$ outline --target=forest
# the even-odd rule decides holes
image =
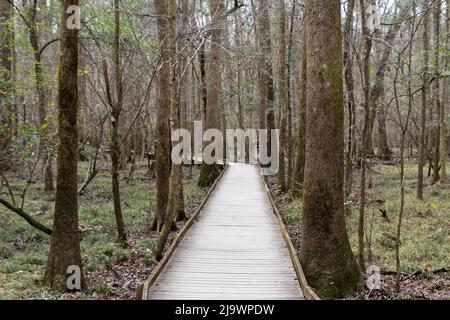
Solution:
[[[450,186],[448,161],[450,147],[450,0],[0,0],[0,300],[153,300],[252,299],[450,300]]]

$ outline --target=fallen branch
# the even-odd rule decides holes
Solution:
[[[79,194],[77,195],[81,195],[83,194],[85,190],[88,186],[94,179],[98,173],[98,171],[97,169],[93,169],[89,174],[88,176],[81,187],[79,189],[77,193]]]
[[[4,199],[0,199],[0,204],[1,204],[10,210],[16,213],[24,219],[31,225],[41,231],[47,234],[47,235],[51,235],[52,234],[52,230],[37,221],[28,214],[26,213],[21,209],[17,207],[16,207],[5,200]]]

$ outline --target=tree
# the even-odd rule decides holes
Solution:
[[[361,20],[361,24],[363,32],[364,50],[364,54],[362,71],[363,75],[363,92],[364,98],[363,102],[364,108],[364,121],[362,135],[361,158],[360,196],[359,220],[358,225],[358,260],[361,269],[365,269],[364,246],[364,227],[365,217],[366,195],[366,188],[367,158],[369,152],[371,136],[370,131],[370,58],[372,47],[372,40],[368,26],[366,14],[366,7],[365,0],[360,0]]]
[[[434,136],[433,170],[433,183],[437,183],[440,179],[440,165],[439,167],[441,153],[440,155],[441,141],[441,135],[442,111],[443,107],[441,102],[440,91],[440,77],[441,73],[440,64],[441,57],[440,56],[440,47],[441,43],[440,39],[441,33],[441,22],[440,18],[441,14],[441,3],[442,2],[438,1],[434,10],[433,11],[434,33],[434,59],[433,61],[434,69],[433,98],[434,105],[437,119],[436,118],[436,122]]]
[[[11,137],[14,132],[14,119],[13,104],[11,90],[13,87],[12,80],[14,54],[13,50],[14,40],[14,34],[12,26],[12,12],[10,4],[7,0],[0,0],[0,50],[1,54],[0,59],[0,151],[0,172],[7,166],[6,160],[10,152],[8,150],[11,143]]]
[[[221,49],[223,34],[223,24],[226,20],[225,4],[224,4],[223,0],[210,0],[211,5],[210,12],[212,21],[211,40],[211,46],[209,54],[209,63],[207,71],[207,97],[206,120],[206,129],[219,129],[219,112],[218,108],[220,100],[222,82],[221,79]],[[202,163],[198,185],[202,187],[207,187],[211,186],[220,174],[217,164],[210,164]]]
[[[295,166],[294,173],[292,190],[294,194],[299,195],[302,187],[304,179],[305,159],[306,137],[306,117],[307,95],[307,58],[306,29],[306,24],[303,31],[303,43],[302,54],[300,86],[300,90],[298,112],[299,121],[298,136],[298,142]]]
[[[264,54],[262,49],[263,39],[261,34],[262,16],[260,8],[256,8],[255,1],[251,0],[252,7],[252,11],[254,22],[254,31],[256,39],[256,43],[258,50],[258,61],[257,65],[258,71],[257,70],[258,80],[258,129],[266,129],[266,115],[267,93],[266,79],[265,66],[265,59]],[[259,7],[262,5],[259,1]]]
[[[168,17],[169,23],[168,34],[168,38],[170,70],[170,119],[171,117],[172,130],[180,129],[181,124],[179,95],[179,81],[177,69],[177,54],[176,41],[177,37],[176,30],[176,17],[177,9],[176,0],[169,0],[168,5]],[[163,227],[155,249],[154,256],[157,260],[161,260],[164,247],[167,241],[171,227],[176,217],[179,206],[180,189],[182,190],[182,163],[172,163],[171,173],[169,183],[169,193],[168,204]],[[176,146],[176,141],[172,146]]]
[[[58,99],[59,115],[58,120],[59,126],[58,131],[59,141],[57,163],[57,179],[53,228],[44,280],[44,284],[54,289],[67,290],[67,272],[69,266],[76,266],[80,268],[81,274],[81,288],[85,287],[80,249],[80,237],[78,227],[78,195],[77,180],[78,148],[78,108],[79,104],[78,89],[79,30],[68,28],[68,19],[67,8],[74,5],[79,6],[79,0],[63,0],[61,4],[60,45],[60,61],[58,81],[59,85]]]
[[[279,167],[278,178],[280,187],[282,192],[287,192],[288,186],[286,179],[286,166],[287,134],[286,134],[288,110],[288,96],[286,84],[287,83],[286,64],[286,21],[285,0],[278,0],[277,3],[278,31],[278,72],[279,78],[278,82],[279,88],[279,104],[281,121],[280,122],[280,140],[279,163]]]
[[[361,274],[350,247],[345,225],[343,185],[344,175],[344,151],[343,78],[340,1],[306,0],[307,56],[308,61],[307,72],[308,76],[307,91],[307,132],[303,219],[302,224],[302,235],[303,239],[300,252],[305,274],[309,283],[313,287],[324,297],[343,297],[353,292],[360,282]]]
[[[155,167],[156,177],[156,213],[152,228],[153,230],[161,231],[164,222],[164,218],[167,207],[169,191],[169,179],[171,167],[170,154],[170,149],[171,143],[170,138],[169,115],[169,104],[170,72],[167,37],[168,23],[167,17],[168,11],[167,1],[161,0],[154,1],[157,24],[157,29],[159,50],[161,57],[157,77],[157,99],[156,104],[157,108],[156,123],[156,163]]]
[[[272,55],[271,27],[269,9],[269,4],[268,0],[259,0],[258,19],[260,42],[259,44],[263,60],[261,74],[261,82],[264,87],[265,99],[261,102],[265,102],[264,112],[266,117],[265,122],[265,127],[268,131],[269,135],[268,140],[268,153],[271,154],[271,130],[275,128],[275,96],[273,76]],[[259,112],[263,112],[261,108]]]
[[[112,129],[110,154],[112,166],[111,170],[112,180],[112,188],[115,219],[119,240],[125,245],[127,239],[121,205],[120,188],[120,159],[121,155],[119,141],[120,140],[119,135],[120,119],[123,107],[123,94],[120,47],[120,13],[119,0],[114,0],[114,26],[115,30],[114,35],[114,48],[113,52],[114,60],[116,101],[114,103],[111,98],[111,94],[109,94],[109,98],[111,109],[111,120]]]
[[[421,100],[422,106],[421,106],[420,129],[420,140],[418,160],[419,160],[418,169],[417,199],[424,200],[423,192],[424,176],[424,172],[426,145],[426,114],[429,97],[429,30],[430,16],[428,12],[429,1],[425,0],[423,3],[423,9],[425,12],[423,19],[422,31],[423,59],[422,85]]]
[[[370,106],[371,110],[370,121],[370,131],[369,135],[370,139],[369,144],[372,140],[372,134],[375,117],[376,116],[378,124],[378,154],[381,159],[388,159],[392,157],[393,153],[390,149],[388,142],[387,130],[386,126],[387,108],[384,104],[383,99],[385,95],[385,80],[386,72],[388,69],[390,56],[391,56],[394,43],[402,25],[402,23],[393,23],[388,30],[382,44],[375,42],[375,46],[377,55],[377,61],[374,80],[370,92]],[[397,20],[404,21],[408,16],[407,4],[405,6],[399,9],[399,12],[396,16]],[[381,29],[375,29],[373,38],[381,38]]]
[[[349,0],[347,7],[347,18],[345,22],[344,29],[343,60],[344,66],[346,97],[346,102],[348,122],[347,147],[345,154],[345,200],[349,197],[353,188],[353,165],[354,143],[355,134],[354,133],[355,119],[355,95],[354,88],[353,65],[351,42],[353,33],[352,30],[356,0]]]
[[[54,190],[53,177],[53,158],[50,145],[51,141],[50,137],[50,122],[48,118],[47,111],[48,95],[43,72],[44,68],[41,54],[42,52],[39,43],[39,23],[37,19],[38,9],[38,0],[32,0],[30,4],[28,21],[26,21],[26,25],[28,26],[29,38],[33,53],[34,59],[34,68],[35,86],[38,99],[38,105],[40,137],[40,142],[39,153],[43,161],[43,174],[45,191],[50,192]]]
[[[445,88],[443,94],[443,102],[440,109],[440,124],[441,128],[440,137],[440,152],[441,174],[441,183],[447,183],[448,177],[446,164],[447,166],[448,142],[448,132],[447,123],[446,116],[447,118],[446,108],[449,104],[450,100],[449,87],[450,83],[448,74],[444,79]],[[450,42],[450,19],[449,15],[450,11],[449,4],[450,6],[450,1],[447,0],[446,4],[447,10],[446,18],[445,45],[444,49],[447,54],[446,54],[444,62],[445,69],[448,73],[448,69],[450,66],[449,48]]]

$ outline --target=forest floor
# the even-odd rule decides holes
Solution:
[[[371,291],[365,286],[352,299],[450,299],[450,184],[427,184],[424,189],[425,201],[416,200],[417,170],[417,164],[409,163],[406,167],[406,192],[405,211],[401,241],[402,290],[398,295],[395,290],[395,253],[396,231],[400,201],[399,167],[395,165],[387,165],[375,164],[369,176],[371,187],[368,191],[368,207],[366,211],[366,256],[371,256],[368,264],[379,267],[381,271],[381,289]],[[271,177],[267,179],[290,234],[298,249],[301,241],[301,201],[294,199],[291,195],[278,193],[275,178]],[[355,174],[354,191],[350,201],[345,204],[352,208],[352,213],[346,217],[347,227],[353,251],[357,254],[358,239],[357,235],[359,199],[358,191],[359,177]]]
[[[121,187],[122,208],[128,235],[128,247],[123,249],[117,240],[111,192],[111,180],[109,171],[100,172],[80,198],[80,221],[82,258],[89,288],[84,292],[73,294],[61,294],[39,286],[44,273],[49,246],[49,236],[33,228],[17,215],[0,206],[0,300],[13,299],[135,299],[135,290],[150,274],[155,266],[152,256],[152,249],[158,237],[157,233],[149,231],[149,225],[155,201],[155,192],[154,179],[149,177],[147,167],[143,166],[135,172],[134,179],[128,182],[123,180]],[[43,192],[41,183],[32,183],[27,193],[24,210],[40,222],[50,227],[52,219],[54,195]],[[187,216],[193,214],[207,192],[197,186],[198,169],[193,167],[191,176],[190,170],[185,168],[184,194]],[[14,193],[20,193],[27,179],[14,172],[15,180],[11,177],[9,182]],[[80,163],[80,184],[84,181],[83,175],[87,171],[88,163]],[[174,232],[168,242],[174,238]],[[179,228],[184,223],[179,223]]]
[[[89,287],[86,291],[75,294],[61,294],[39,286],[44,272],[49,244],[49,237],[29,225],[14,213],[0,206],[0,300],[5,299],[134,299],[136,287],[148,277],[155,266],[151,254],[158,234],[149,231],[150,214],[155,202],[154,179],[147,175],[147,166],[138,169],[130,182],[123,181],[121,186],[123,211],[128,231],[129,245],[125,250],[116,240],[116,232],[111,193],[109,171],[101,171],[80,199],[80,220],[82,256]],[[450,185],[435,184],[428,184],[425,189],[425,201],[418,201],[415,196],[417,166],[409,163],[406,168],[406,201],[401,250],[402,268],[402,290],[400,294],[395,293],[395,238],[400,199],[399,168],[394,165],[374,165],[370,174],[371,187],[368,191],[369,204],[366,216],[366,232],[369,236],[372,260],[369,264],[379,266],[382,272],[382,286],[380,290],[369,291],[366,286],[352,298],[355,299],[450,299],[450,194]],[[301,203],[288,194],[279,194],[276,187],[276,179],[271,177],[267,179],[294,243],[299,247],[301,239],[300,229],[301,221]],[[41,222],[50,227],[53,211],[54,195],[43,192],[41,183],[32,183],[27,193],[24,210]],[[185,177],[184,187],[187,214],[192,215],[207,192],[197,186],[198,169],[194,168],[191,176],[187,168],[184,173]],[[352,208],[352,214],[347,217],[347,226],[353,250],[357,251],[358,193],[356,189],[347,205]],[[27,178],[14,172],[15,179],[9,178],[13,193],[20,193]],[[80,163],[80,184],[84,179],[83,175],[87,169],[88,163]],[[358,177],[356,173],[354,186],[358,186]],[[387,214],[382,215],[380,209]]]

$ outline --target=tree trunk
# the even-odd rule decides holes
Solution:
[[[157,114],[156,143],[156,165],[155,169],[156,175],[156,212],[153,224],[152,229],[161,231],[164,222],[164,218],[167,208],[169,189],[169,180],[171,168],[170,153],[171,143],[170,138],[169,115],[169,102],[170,72],[167,37],[168,31],[168,23],[167,18],[168,12],[167,1],[161,0],[154,0],[155,12],[157,15],[157,27],[159,50],[161,57],[158,71],[157,94]]]
[[[116,102],[111,105],[112,109],[112,121],[111,154],[112,167],[111,171],[112,175],[112,188],[115,218],[118,235],[120,241],[125,244],[127,240],[121,205],[120,188],[120,164],[121,152],[119,142],[120,119],[123,107],[123,97],[122,76],[120,50],[120,13],[119,0],[114,0],[115,16],[115,28],[114,57]]]
[[[440,148],[441,175],[441,183],[447,183],[448,178],[446,164],[447,166],[448,142],[448,132],[446,115],[446,109],[450,102],[450,92],[449,94],[450,83],[449,78],[448,74],[444,79],[444,83],[443,102],[441,106],[441,110],[440,119],[441,123]],[[450,10],[449,6],[450,4],[450,0],[447,0],[446,31],[445,47],[447,51],[450,47]],[[444,62],[445,66],[444,70],[448,70],[450,66],[450,59],[448,51]]]
[[[298,196],[300,195],[300,192],[303,186],[305,165],[306,132],[306,120],[307,98],[307,47],[306,38],[307,34],[306,25],[305,23],[303,32],[302,55],[301,69],[300,88],[299,102],[298,113],[299,119],[298,138],[298,142],[295,165],[292,189],[293,193]]]
[[[286,30],[285,26],[286,22],[285,0],[277,0],[278,31],[278,73],[279,78],[278,82],[279,88],[279,105],[281,117],[280,126],[280,140],[279,163],[279,167],[278,178],[281,191],[285,193],[288,189],[286,178],[286,160],[287,140],[286,127],[287,129],[288,103],[288,96],[286,84],[287,77],[286,72]]]
[[[289,36],[288,43],[287,70],[287,83],[288,105],[288,130],[287,137],[288,174],[287,173],[288,181],[288,187],[290,190],[292,186],[292,182],[294,171],[294,164],[295,156],[293,144],[293,101],[292,96],[293,88],[291,80],[293,62],[292,60],[292,56],[294,44],[293,37],[295,23],[295,17],[297,13],[296,8],[296,0],[292,4],[292,10],[290,18]]]
[[[39,149],[39,153],[42,158],[43,164],[44,191],[49,192],[54,191],[53,176],[53,168],[52,170],[53,157],[51,153],[49,136],[50,134],[50,124],[47,118],[47,94],[45,86],[45,82],[43,76],[43,63],[41,57],[38,36],[38,29],[37,14],[38,10],[37,5],[37,0],[33,0],[30,5],[28,27],[30,42],[33,51],[34,61],[34,71],[36,91],[38,97],[39,129],[40,138]]]
[[[387,111],[383,101],[385,89],[384,85],[386,72],[388,67],[388,62],[391,55],[394,42],[402,25],[401,23],[396,23],[391,25],[384,39],[383,44],[376,43],[377,53],[377,62],[375,71],[375,75],[372,88],[370,90],[370,112],[369,141],[370,145],[368,149],[371,154],[373,154],[372,145],[372,135],[375,117],[376,113],[380,113],[378,121],[378,130],[380,134],[378,144],[380,158],[389,159],[393,154],[389,147],[387,139],[386,116]],[[400,9],[399,13],[395,19],[401,21],[409,16],[409,12],[406,7]],[[375,38],[379,38],[381,31],[379,30],[375,30]]]
[[[211,15],[213,28],[211,32],[211,46],[209,56],[209,66],[207,72],[207,100],[206,123],[206,130],[211,129],[220,129],[220,121],[219,116],[222,113],[218,111],[218,107],[220,100],[222,80],[221,79],[221,47],[223,35],[223,24],[226,20],[225,13],[225,5],[223,0],[211,0]],[[201,167],[198,185],[201,187],[210,187],[218,177],[220,173],[216,163],[210,165],[205,163]]]
[[[77,175],[78,149],[78,106],[79,102],[78,95],[78,55],[79,33],[78,29],[67,29],[67,22],[68,16],[67,8],[72,5],[79,5],[79,0],[62,0],[62,7],[60,44],[61,48],[59,72],[59,92],[58,96],[59,116],[59,142],[57,164],[57,183],[53,229],[46,269],[44,280],[45,285],[57,290],[68,290],[68,266],[76,266],[80,268],[80,289],[85,288],[85,283],[82,270],[82,263],[80,249],[80,239],[78,227],[78,210]]]
[[[361,25],[363,30],[363,34],[365,46],[364,49],[363,68],[362,73],[363,71],[364,113],[364,121],[362,135],[361,158],[360,196],[359,220],[358,225],[358,258],[360,267],[363,271],[365,268],[364,228],[365,218],[366,194],[367,157],[370,150],[370,142],[371,138],[370,129],[370,58],[372,47],[372,40],[366,18],[366,11],[365,0],[360,0],[361,18]]]
[[[423,191],[424,177],[424,170],[426,155],[426,129],[427,131],[426,122],[426,112],[429,99],[429,39],[428,32],[430,20],[430,15],[428,12],[424,15],[423,22],[423,33],[422,37],[423,47],[423,74],[422,89],[421,98],[422,98],[420,135],[419,155],[418,174],[417,197],[420,201],[424,199]],[[426,0],[423,5],[423,10],[428,10],[429,2]]]
[[[441,3],[442,2],[438,1],[437,5],[433,12],[434,19],[434,75],[435,77],[433,91],[434,104],[437,120],[436,119],[435,133],[433,161],[433,183],[437,183],[440,179],[439,168],[440,156],[440,152],[441,144],[440,146],[441,126],[441,117],[442,109],[440,95],[440,72],[441,74],[440,65],[440,27]]]
[[[260,0],[259,4],[258,16],[259,26],[260,44],[263,62],[261,73],[262,71],[262,85],[266,87],[265,92],[266,96],[264,110],[266,117],[266,128],[268,131],[268,147],[267,145],[268,154],[272,154],[271,145],[271,130],[275,128],[275,96],[273,78],[272,55],[271,27],[270,23],[269,6],[268,0]]]
[[[255,27],[254,31],[256,36],[256,41],[258,48],[258,113],[258,129],[266,129],[266,116],[267,94],[267,90],[266,81],[267,77],[264,71],[265,67],[265,61],[263,47],[263,40],[261,32],[262,25],[263,21],[263,17],[261,7],[261,2],[259,2],[259,7],[257,10],[253,0],[251,2],[252,6],[252,10],[253,18],[255,22]]]
[[[183,74],[187,66],[188,62],[186,58],[181,57],[178,70],[179,77],[180,97],[178,96],[180,113],[180,123],[179,127],[185,129],[189,129],[188,124],[189,105],[188,74],[189,73]],[[177,192],[176,190],[177,197],[176,202],[177,206],[176,211],[176,221],[183,221],[188,220],[185,211],[183,185],[181,181],[177,186]],[[189,0],[181,0],[181,9],[183,13],[183,16],[181,24],[181,30],[189,30],[190,26],[190,17]],[[187,39],[183,37],[180,37],[179,42],[179,47],[181,51],[187,44]],[[182,181],[183,175],[182,168],[181,166],[180,174]],[[170,110],[172,111],[173,105]],[[172,80],[173,82],[173,75]]]
[[[12,164],[8,164],[9,152],[8,150],[11,143],[11,138],[15,131],[14,119],[15,115],[13,103],[14,98],[13,93],[14,86],[13,82],[14,36],[14,31],[11,27],[12,19],[12,13],[11,6],[7,0],[0,0],[0,50],[1,54],[0,61],[0,151],[0,172],[10,166]]]
[[[345,224],[343,187],[344,181],[344,143],[343,84],[342,45],[340,2],[336,0],[306,0],[306,8],[308,76],[307,93],[307,133],[304,202],[302,229],[301,259],[308,282],[324,297],[333,298],[343,297],[352,293],[357,287],[361,279],[361,275],[350,246]]]
[[[168,39],[167,37],[169,52],[170,80],[170,113],[172,128],[172,130],[179,129],[181,123],[179,97],[179,81],[177,73],[176,25],[176,19],[177,7],[176,0],[169,0],[168,3]],[[172,163],[169,187],[169,193],[168,204],[163,227],[155,249],[154,256],[156,260],[160,260],[173,223],[177,215],[177,210],[179,207],[180,188],[182,191],[182,164]],[[173,146],[177,145],[176,141]]]
[[[344,62],[345,84],[347,101],[346,102],[348,117],[347,147],[345,154],[345,199],[348,199],[353,189],[353,148],[354,132],[355,120],[353,116],[355,107],[354,83],[353,72],[353,64],[351,43],[352,39],[352,29],[354,18],[355,0],[349,0],[347,8],[347,12],[348,16],[345,23],[344,30],[344,43],[343,47],[344,53]],[[347,214],[351,209],[346,207]]]

